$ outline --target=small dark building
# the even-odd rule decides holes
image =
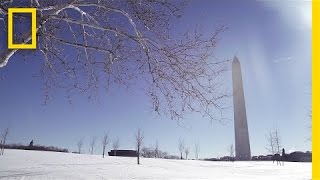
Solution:
[[[263,156],[265,155],[260,155],[259,157],[258,155],[258,160],[263,161],[271,161],[273,156],[274,155],[269,155]]]
[[[226,156],[222,157],[221,156],[220,161],[233,161],[236,159],[234,157]]]
[[[116,150],[112,150],[108,152],[108,155],[111,156],[116,156],[131,157],[136,157],[137,155],[137,151],[133,150],[118,150],[114,151]]]
[[[220,159],[218,158],[207,158],[203,160],[207,161],[220,161]]]
[[[291,153],[287,155],[285,156],[287,156],[286,159],[287,161],[296,162],[312,162],[312,153],[308,151],[306,152],[304,152],[296,151]]]

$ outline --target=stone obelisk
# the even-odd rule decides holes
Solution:
[[[242,79],[240,63],[237,57],[235,56],[232,63],[232,70],[233,90],[233,94],[234,116],[234,120],[235,138],[235,142],[236,160],[251,160],[251,155],[249,137],[247,120],[245,103],[243,86]]]

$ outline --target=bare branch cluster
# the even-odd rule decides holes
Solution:
[[[131,0],[123,1],[101,0],[52,0],[40,1],[36,0],[22,1],[2,0],[0,4],[0,21],[6,24],[8,7],[37,7],[37,30],[38,46],[37,51],[6,50],[0,52],[0,67],[5,67],[11,58],[17,54],[27,58],[35,59],[31,54],[43,59],[42,68],[39,75],[44,80],[44,91],[46,103],[52,96],[53,89],[63,89],[69,99],[75,93],[83,93],[91,99],[97,97],[100,89],[108,90],[118,85],[128,87],[139,81],[143,82],[147,96],[149,96],[152,104],[152,109],[158,113],[168,115],[171,119],[180,120],[186,112],[201,112],[212,120],[223,120],[222,112],[226,107],[223,101],[227,96],[221,80],[221,75],[226,69],[227,61],[219,61],[215,59],[214,50],[217,45],[219,35],[227,28],[220,27],[207,35],[198,31],[188,32],[181,36],[177,35],[172,36],[170,22],[181,15],[184,3],[175,1],[163,0]],[[20,42],[28,43],[31,39],[31,33],[23,34],[14,34],[14,37],[20,37]],[[28,21],[24,16],[15,16],[15,23]],[[6,34],[6,25],[0,31]]]
[[[270,153],[275,154],[280,154],[281,152],[281,144],[279,132],[277,128],[273,129],[275,130],[270,131],[267,137],[267,143],[268,141],[266,148]]]
[[[178,142],[178,147],[180,154],[180,159],[184,159],[183,158],[182,154],[185,148],[184,140],[180,138]]]
[[[188,160],[189,150],[189,148],[187,146],[184,151],[185,152],[185,156],[186,160]]]
[[[143,147],[141,150],[141,155],[142,157],[151,158],[164,158],[168,157],[168,153],[163,151],[160,149],[158,140],[156,140],[155,145],[154,147]]]
[[[194,148],[195,158],[197,161],[199,159],[200,147],[198,140],[197,142],[196,140]]]
[[[0,138],[0,155],[4,155],[4,150],[6,143],[7,137],[9,133],[9,128],[6,128],[4,132],[1,134],[0,135],[1,135]]]
[[[94,150],[96,142],[96,138],[97,139],[94,135],[91,139],[90,144],[90,154],[94,154]]]
[[[229,154],[230,158],[234,158],[234,152],[235,152],[233,144],[231,144],[229,148]]]
[[[109,144],[109,133],[105,133],[102,139],[102,145],[103,149],[102,154],[104,159],[105,153],[106,146]]]
[[[155,158],[159,158],[160,156],[159,143],[157,139],[156,141],[154,150],[155,154]]]
[[[102,155],[103,159],[105,157],[107,145],[109,144],[110,140],[109,133],[107,132],[106,134],[105,132],[101,139],[102,151]],[[96,136],[92,136],[89,142],[88,141],[89,149],[88,153],[92,154],[91,155],[95,153],[95,149],[96,143],[98,138]],[[77,153],[81,154],[82,152],[83,154],[82,148],[84,144],[84,139],[82,138],[78,140],[76,146],[77,144]],[[119,146],[119,138],[118,138],[113,142],[113,146],[115,150],[117,150]]]
[[[157,152],[155,148],[154,150],[154,147],[143,147],[141,150],[141,156],[147,158],[166,158],[168,155],[168,153],[163,151],[159,149],[158,150]]]
[[[83,145],[83,139],[80,139],[77,143],[78,153],[81,154],[82,150],[81,152]]]
[[[119,138],[117,138],[113,140],[112,145],[114,152],[115,157],[116,155],[116,153],[120,145],[120,141]]]

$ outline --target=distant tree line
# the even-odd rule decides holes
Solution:
[[[52,146],[34,145],[33,144],[33,140],[31,141],[29,145],[15,144],[7,144],[7,141],[9,133],[9,128],[6,128],[3,133],[0,134],[0,155],[4,155],[4,150],[7,149],[15,149],[28,150],[45,151],[62,152],[69,152],[68,149],[64,148],[61,148]]]
[[[312,152],[308,151],[304,152],[299,151],[295,151],[288,154],[285,154],[282,160],[284,161],[293,162],[312,162]],[[262,155],[258,156],[253,156],[252,159],[254,161],[273,161],[272,157],[274,156],[272,155],[267,155],[265,156]]]
[[[155,158],[172,159],[180,159],[180,157],[175,155],[171,155],[168,153],[164,151],[162,151],[153,147],[143,147],[141,150],[141,156],[145,158]]]
[[[154,147],[143,147],[144,142],[144,133],[139,127],[134,135],[137,161],[137,164],[140,164],[140,156],[146,158],[153,158],[176,159],[187,159],[190,152],[188,147],[185,146],[183,139],[179,138],[179,147],[180,157],[175,155],[171,155],[164,151],[160,150],[159,142],[156,139]],[[33,139],[28,145],[18,144],[8,144],[6,143],[9,132],[9,127],[0,135],[0,155],[3,155],[5,149],[14,149],[31,150],[42,151],[65,152],[69,152],[69,150],[65,148],[61,148],[52,146],[34,145]],[[117,151],[120,145],[120,140],[118,137],[113,139],[111,142],[109,134],[108,132],[103,134],[101,138],[102,152],[102,157],[104,158],[106,154],[106,150],[108,143],[113,148],[112,152],[114,156],[117,156]],[[97,136],[92,136],[88,143],[89,147],[89,154],[94,154],[95,148],[98,140]],[[80,138],[76,143],[77,151],[71,153],[76,153],[80,154],[84,153],[83,150],[84,142],[84,138]],[[198,159],[200,148],[199,144],[197,141],[194,148],[195,158]]]
[[[65,148],[61,148],[52,146],[34,145],[32,146],[28,145],[16,144],[9,144],[1,146],[5,149],[14,149],[29,150],[44,151],[61,152],[65,152],[65,153],[69,152],[69,150]]]

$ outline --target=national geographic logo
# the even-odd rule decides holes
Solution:
[[[36,49],[36,8],[9,8],[8,11],[8,49]],[[15,44],[13,41],[13,28],[14,22],[13,15],[17,13],[30,13],[31,15],[31,44],[21,43],[23,44]]]

